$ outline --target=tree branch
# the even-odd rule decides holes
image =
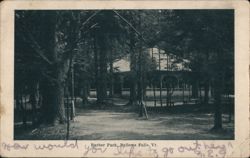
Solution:
[[[81,31],[85,25],[95,16],[101,11],[103,10],[100,10],[98,11],[93,14],[88,18],[86,18],[88,19],[83,22],[81,27],[80,28]]]
[[[31,45],[33,48],[42,59],[45,60],[48,64],[52,65],[52,62],[43,54],[45,54],[43,50],[41,48],[37,41],[34,39],[33,35],[29,32],[28,31],[28,35],[30,39],[29,41],[32,43]]]
[[[139,38],[140,36],[142,40],[148,45],[146,41],[140,32],[130,23],[122,16],[116,11],[114,9],[113,12],[117,15],[125,22],[139,35]]]

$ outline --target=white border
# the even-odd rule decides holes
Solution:
[[[248,71],[249,65],[249,4],[245,1],[163,1],[96,1],[80,1],[4,1],[0,3],[1,28],[0,53],[0,77],[1,85],[0,89],[1,113],[1,131],[0,144],[1,142],[0,152],[2,156],[55,156],[55,157],[60,156],[68,157],[77,156],[83,156],[83,151],[85,145],[95,141],[78,141],[79,149],[64,149],[62,150],[56,149],[51,152],[45,150],[43,151],[35,151],[31,149],[23,150],[10,150],[12,151],[3,150],[3,142],[12,144],[17,143],[23,144],[27,143],[31,145],[36,144],[63,143],[63,141],[13,141],[13,85],[14,63],[14,10],[19,9],[235,9],[235,92],[235,140],[223,141],[215,141],[207,140],[201,142],[205,142],[218,144],[231,143],[234,148],[229,150],[226,156],[233,157],[237,157],[241,156],[245,157],[249,156],[249,75]],[[190,145],[195,141],[183,141],[179,140],[173,141],[160,140],[156,141],[146,141],[125,141],[133,143],[141,142],[156,143],[160,154],[160,151],[164,146],[169,145],[176,147],[180,145]],[[112,150],[107,150],[105,154],[98,152],[95,154],[90,154],[89,157],[93,156],[98,157],[108,157],[112,156]],[[170,157],[194,157],[195,155],[191,153],[187,153],[183,154],[179,153],[175,153]],[[108,141],[117,143],[122,141]],[[143,154],[143,157],[152,156]],[[98,141],[103,143],[107,143],[107,141]],[[161,152],[160,156],[163,156]]]

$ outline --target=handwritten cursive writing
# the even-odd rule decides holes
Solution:
[[[178,147],[178,151],[181,153],[188,151],[188,152],[192,151],[193,152],[198,156],[202,156],[201,149],[201,145],[198,141],[197,139],[193,144],[195,145],[191,146],[180,146]]]
[[[159,156],[157,149],[150,146],[149,145],[148,149],[150,157],[156,158],[160,157]],[[155,145],[157,144],[153,145],[151,146],[157,146]]]
[[[173,154],[174,152],[174,148],[172,147],[165,147],[161,149],[163,150],[162,151],[164,154],[164,158],[167,158],[170,152],[170,154]]]
[[[50,144],[36,145],[35,143],[34,148],[36,150],[45,150],[45,149],[49,150],[53,150],[55,148],[62,148],[60,149],[65,148],[78,149],[78,147],[79,149],[78,144],[76,139],[74,143],[68,143],[68,141],[64,141],[64,144]]]
[[[135,146],[126,147],[124,146],[117,146],[116,151],[114,154],[114,155],[119,156],[117,155],[121,156],[125,156],[130,158],[131,157],[141,157],[142,155],[140,149],[139,151],[135,151]]]
[[[106,146],[106,148],[102,147],[97,147],[92,145],[90,146],[85,145],[85,149],[84,156],[87,156],[91,151],[91,153],[95,153],[99,152],[102,153],[106,152],[107,148]]]
[[[125,157],[144,157],[144,156],[156,158],[163,157],[165,158],[174,156],[176,154],[182,154],[184,155],[188,153],[201,158],[206,157],[212,158],[213,157],[225,157],[233,153],[231,151],[234,147],[230,142],[222,144],[217,143],[213,142],[201,141],[196,140],[190,144],[184,145],[183,144],[176,146],[172,146],[171,144],[164,146],[160,148],[155,145],[157,144],[143,143],[139,145],[135,143],[132,145],[128,143],[124,144],[109,143],[105,144],[105,143],[100,144],[96,143],[87,144],[82,148],[78,144],[77,140],[71,142],[69,141],[65,141],[62,143],[34,144],[36,143],[31,144],[27,143],[27,144],[15,142],[16,143],[10,143],[2,142],[1,145],[2,149],[7,151],[18,150],[22,150],[26,151],[31,149],[36,150],[40,150],[51,151],[55,149],[74,149],[79,150],[83,149],[83,157],[86,157],[92,154],[96,154],[109,153],[113,154],[114,156]],[[109,149],[113,149],[109,151]]]
[[[22,145],[18,143],[10,144],[3,142],[2,145],[3,149],[6,150],[10,151],[11,149],[18,150],[27,150],[27,149],[29,146],[29,144],[26,144]]]

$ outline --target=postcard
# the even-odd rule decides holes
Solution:
[[[0,155],[4,157],[113,157],[121,158],[130,157],[159,158],[176,157],[200,157],[204,158],[221,157],[249,157],[249,31],[249,3],[245,1],[226,1],[222,0],[214,1],[152,1],[112,0],[102,1],[96,0],[34,1],[30,0],[18,1],[5,0],[0,3],[0,42],[0,91],[1,114],[0,135]]]

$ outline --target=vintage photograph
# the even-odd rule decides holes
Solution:
[[[15,10],[14,17],[14,88],[13,127],[14,131],[13,140],[235,140],[235,47],[234,9],[137,9],[73,10],[22,10]]]

